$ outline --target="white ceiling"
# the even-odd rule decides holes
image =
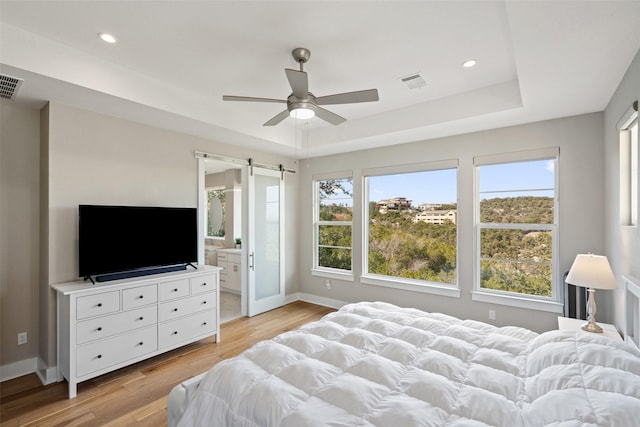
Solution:
[[[227,143],[248,146],[290,157],[308,157],[401,143],[603,110],[640,46],[640,1],[266,1],[0,1],[0,72],[25,79],[16,101],[36,106],[50,100]],[[223,102],[223,94],[285,99],[291,93],[283,68],[298,68],[290,53],[296,46],[311,49],[311,58],[305,66],[311,91],[318,96],[377,87],[381,101],[374,103],[326,106],[349,120],[336,127],[315,118],[306,123],[288,118],[276,127],[262,127],[263,123],[284,109],[284,104]],[[399,79],[420,72],[428,86],[410,91]],[[119,39],[116,45],[107,45],[96,37],[98,32],[111,32]],[[465,70],[460,64],[471,57],[479,62],[475,68]]]

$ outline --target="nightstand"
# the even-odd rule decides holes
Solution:
[[[604,331],[600,334],[584,331],[581,329],[582,325],[586,323],[586,321],[581,319],[569,318],[558,316],[558,330],[575,331],[580,331],[586,333],[606,336],[622,342],[623,340],[614,325],[598,322],[596,322]]]

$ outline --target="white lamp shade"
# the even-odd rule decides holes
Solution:
[[[566,282],[576,286],[585,287],[593,289],[617,289],[617,283],[606,256],[587,254],[578,254],[575,259],[567,277]]]

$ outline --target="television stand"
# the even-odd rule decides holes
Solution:
[[[77,384],[93,378],[199,340],[215,335],[215,343],[220,341],[219,314],[219,267],[204,265],[195,270],[177,271],[92,285],[80,280],[73,282],[51,285],[57,292],[57,338],[58,382],[66,378],[69,384],[68,396],[73,399],[77,393]]]

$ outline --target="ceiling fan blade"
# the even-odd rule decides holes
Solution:
[[[317,96],[316,101],[318,105],[329,105],[353,103],[370,102],[378,101],[379,99],[377,89],[371,89],[367,90],[357,91],[318,97]]]
[[[338,115],[321,107],[316,106],[315,109],[316,116],[323,120],[324,120],[334,125],[339,125],[347,120],[343,117]]]
[[[281,103],[285,103],[288,101],[284,100],[267,98],[250,97],[238,96],[234,96],[224,95],[223,97],[223,101],[237,101],[260,102]]]
[[[285,118],[289,117],[289,110],[285,110],[280,113],[262,125],[265,126],[274,126],[278,124],[284,120]]]
[[[300,99],[305,99],[308,94],[308,77],[306,72],[289,69],[285,69],[286,74],[294,96]]]

